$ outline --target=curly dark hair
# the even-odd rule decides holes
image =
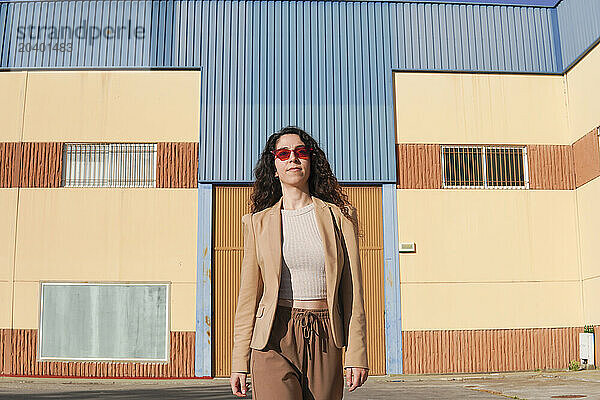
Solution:
[[[337,205],[348,219],[352,220],[347,207],[353,207],[333,173],[325,154],[313,137],[297,126],[288,126],[283,128],[269,137],[254,170],[255,180],[250,200],[252,213],[256,213],[274,205],[283,196],[280,182],[275,176],[275,157],[270,151],[274,151],[278,139],[285,134],[297,134],[305,145],[313,148],[310,159],[310,173],[308,181],[310,194],[320,199]],[[352,221],[357,229],[357,221]]]

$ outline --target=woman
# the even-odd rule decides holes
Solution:
[[[238,301],[235,314],[231,383],[232,392],[239,397],[247,395],[246,376],[251,371],[253,399],[262,400],[314,399],[319,400],[340,400],[343,394],[342,347],[346,347],[344,367],[346,380],[350,392],[362,385],[368,377],[365,318],[361,270],[358,247],[358,225],[355,209],[351,207],[332,172],[324,153],[310,135],[296,127],[286,127],[269,138],[255,169],[256,179],[252,196],[252,212],[243,216],[244,248]]]

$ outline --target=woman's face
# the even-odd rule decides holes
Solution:
[[[275,176],[278,176],[280,181],[282,184],[306,189],[310,172],[310,159],[304,159],[298,158],[294,152],[291,152],[290,156],[287,160],[283,161],[276,157],[275,158],[275,165],[276,171]],[[297,134],[285,134],[278,139],[275,146],[275,151],[285,148],[290,150],[305,145]]]

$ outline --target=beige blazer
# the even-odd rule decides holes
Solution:
[[[244,254],[242,264],[239,295],[234,320],[234,327],[232,357],[232,372],[242,372],[249,373],[250,349],[263,349],[268,342],[277,306],[282,260],[281,217],[282,197],[275,205],[254,214],[245,214],[242,218],[244,241]],[[334,342],[338,348],[346,347],[344,367],[359,367],[368,368],[366,338],[366,323],[364,307],[362,277],[357,233],[352,222],[345,217],[338,206],[313,196],[317,226],[322,239],[325,252],[325,258],[327,301]],[[350,208],[351,218],[356,219],[356,209]],[[334,222],[330,210],[333,212]]]

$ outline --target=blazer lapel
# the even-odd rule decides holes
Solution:
[[[266,253],[271,255],[275,269],[277,287],[279,290],[279,285],[282,266],[282,228],[281,215],[280,211],[282,207],[282,201],[283,197],[281,197],[278,202],[273,205],[268,213],[268,219],[266,223],[266,232],[268,236],[265,239],[265,244],[269,251]],[[276,295],[278,293],[277,289]]]
[[[315,202],[315,207],[316,223],[322,239],[325,257],[326,282],[327,290],[327,300],[330,311],[332,310],[334,294],[338,277],[337,258],[337,242],[332,219],[328,206],[325,202],[318,198],[313,196],[313,202]]]

